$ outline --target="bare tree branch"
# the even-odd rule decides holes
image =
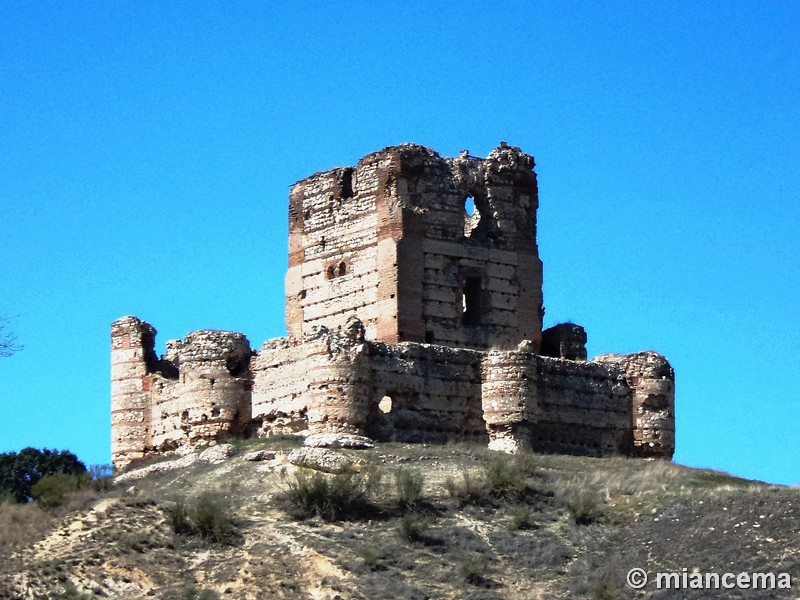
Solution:
[[[23,347],[17,344],[17,339],[15,334],[7,330],[7,326],[10,320],[0,316],[0,357],[8,357],[16,352],[21,351]]]

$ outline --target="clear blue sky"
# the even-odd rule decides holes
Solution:
[[[24,351],[0,362],[0,452],[30,446],[71,449],[87,463],[109,463],[109,324],[121,315],[136,314],[159,329],[158,346],[200,328],[244,331],[255,346],[283,333],[283,277],[286,266],[288,192],[292,183],[316,171],[353,164],[366,153],[407,141],[428,145],[444,155],[486,155],[502,139],[535,155],[540,184],[539,245],[545,268],[546,326],[569,319],[588,328],[590,354],[656,349],[668,357],[677,371],[677,462],[775,482],[800,483],[800,321],[798,317],[800,217],[800,2],[395,2],[3,2],[0,16],[0,314],[10,315]]]

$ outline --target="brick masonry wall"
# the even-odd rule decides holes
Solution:
[[[151,423],[148,363],[152,363],[152,350],[156,332],[150,325],[131,315],[117,320],[111,325],[111,414],[112,436],[111,445],[112,459],[115,464],[124,464],[132,460],[142,458],[148,441]]]
[[[303,346],[287,337],[266,341],[252,362],[253,381],[252,400],[252,412],[255,435],[261,436],[290,434],[307,430],[308,377],[311,367],[311,361]]]
[[[395,345],[371,343],[369,347],[373,389],[368,408],[367,433],[377,439],[413,442],[443,442],[449,440],[461,441],[470,440],[485,443],[488,439],[483,421],[480,397],[480,352],[416,343],[402,343]]]

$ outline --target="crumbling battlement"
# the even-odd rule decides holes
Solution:
[[[506,452],[524,448],[540,451],[597,455],[618,454],[671,457],[674,450],[674,372],[664,357],[650,351],[627,356],[604,355],[587,362],[585,329],[575,324],[561,324],[542,332],[542,267],[536,243],[537,185],[533,157],[503,143],[485,159],[474,157],[464,150],[458,158],[443,158],[429,148],[408,144],[385,149],[362,158],[355,167],[339,168],[304,179],[291,188],[289,215],[289,267],[286,277],[286,337],[267,341],[256,353],[241,333],[206,330],[190,333],[182,340],[168,341],[162,358],[155,355],[155,328],[133,316],[112,323],[112,458],[116,466],[156,453],[242,436],[266,436],[295,432],[355,434],[382,440],[433,442],[472,440]]]

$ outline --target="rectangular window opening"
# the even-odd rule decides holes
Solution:
[[[479,277],[466,278],[463,288],[462,303],[462,324],[469,326],[476,326],[481,324],[482,308],[481,304],[482,288],[482,283]]]

